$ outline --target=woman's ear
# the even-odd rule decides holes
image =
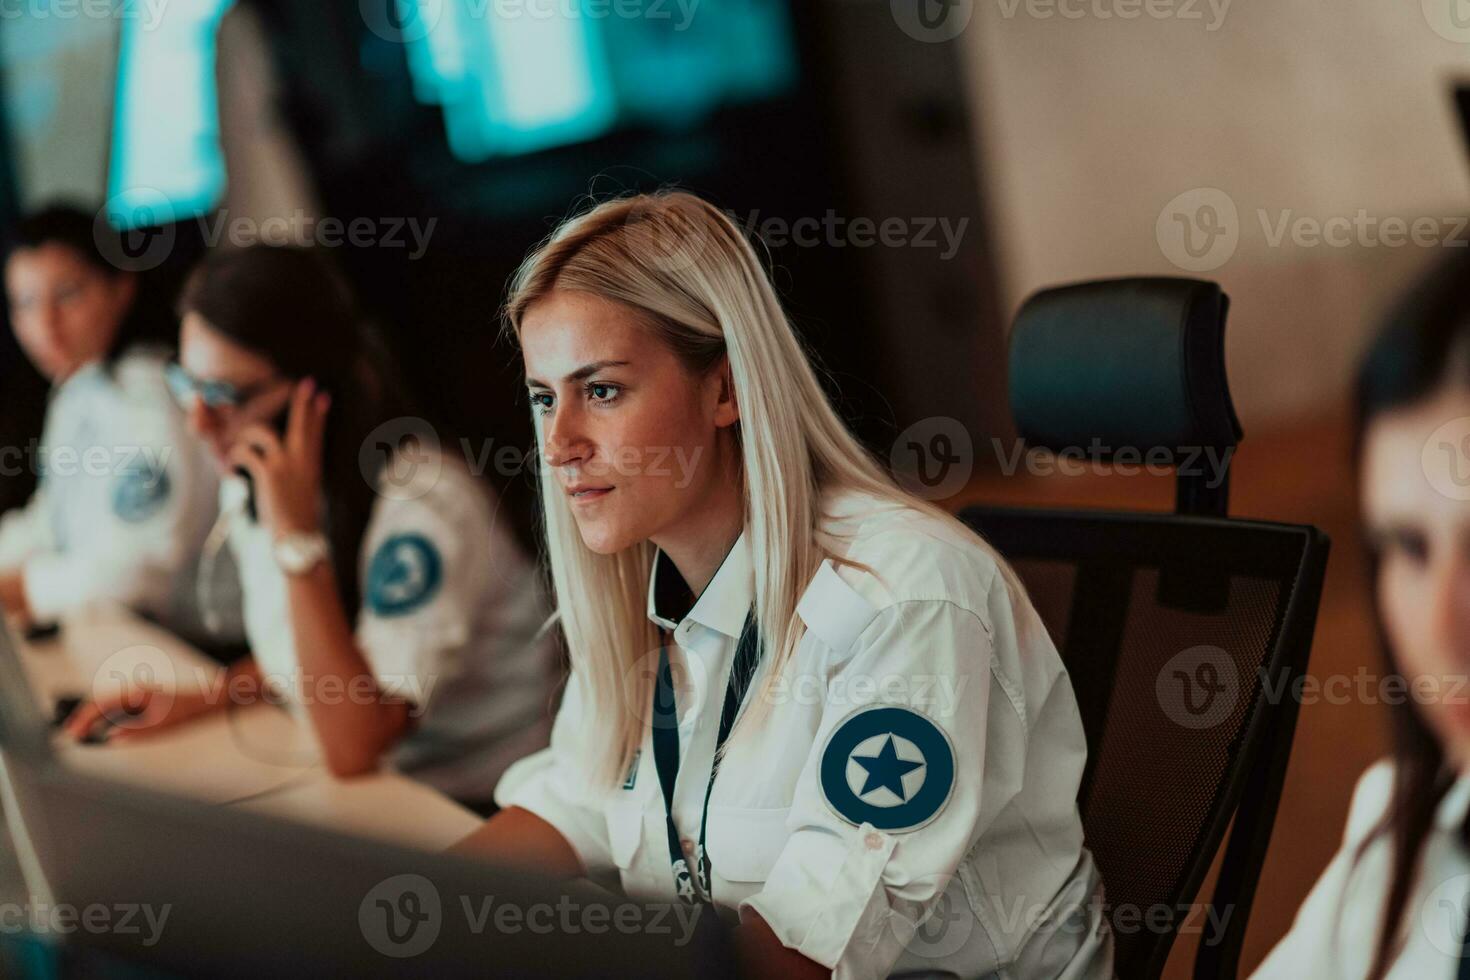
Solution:
[[[714,423],[720,429],[738,423],[740,415],[738,402],[728,355],[723,355],[710,374],[718,386],[718,395],[714,412]]]

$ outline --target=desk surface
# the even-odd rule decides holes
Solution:
[[[476,829],[481,819],[438,792],[389,769],[347,781],[335,780],[322,764],[316,742],[306,722],[270,704],[225,708],[173,729],[103,745],[82,745],[58,734],[54,747],[63,763],[87,772],[224,805],[238,806],[339,831],[434,850],[443,849]],[[148,679],[167,689],[186,690],[217,681],[223,668],[170,633],[116,606],[93,608],[66,621],[58,638],[33,643],[18,639],[20,658],[45,716],[50,717],[55,698],[115,690],[123,678]]]

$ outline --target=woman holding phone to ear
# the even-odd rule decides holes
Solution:
[[[209,254],[182,292],[180,357],[169,378],[193,429],[208,444],[222,473],[221,508],[241,582],[245,628],[253,657],[233,668],[235,682],[287,695],[312,723],[331,771],[344,777],[371,770],[386,756],[408,773],[473,806],[488,804],[495,779],[508,763],[543,744],[551,664],[537,635],[546,615],[534,569],[496,513],[493,495],[462,461],[427,444],[428,426],[411,418],[382,358],[370,343],[344,286],[316,253],[299,249],[261,246]],[[181,695],[122,723],[118,733],[128,736],[220,706],[204,697]],[[107,706],[95,705],[72,725],[81,734]]]
[[[1058,655],[1012,571],[956,518],[901,491],[833,412],[751,245],[727,215],[690,194],[668,193],[611,201],[565,223],[525,260],[510,289],[506,318],[521,347],[543,460],[542,500],[556,601],[572,661],[550,748],[514,765],[496,791],[502,810],[458,849],[567,876],[616,870],[628,892],[738,908],[745,965],[756,975],[878,977],[914,971],[960,976],[1104,978],[1111,975],[1111,938],[1101,914],[1101,882],[1083,841],[1076,797],[1086,751],[1077,705]],[[933,914],[948,923],[939,942],[916,930]]]

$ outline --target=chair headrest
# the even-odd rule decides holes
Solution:
[[[1176,464],[1184,450],[1235,447],[1242,433],[1230,396],[1224,362],[1224,330],[1229,300],[1216,283],[1184,278],[1162,277],[1101,280],[1050,288],[1032,295],[1019,310],[1009,342],[1010,409],[1020,434],[1032,445],[1107,459],[1123,446],[1158,455],[1167,450]]]

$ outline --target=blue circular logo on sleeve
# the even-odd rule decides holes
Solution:
[[[820,782],[825,799],[836,814],[853,825],[868,823],[880,830],[897,832],[914,830],[930,822],[946,805],[954,787],[955,759],[948,735],[924,715],[907,707],[872,706],[859,709],[838,725],[827,741],[820,764]]]
[[[437,549],[424,535],[416,533],[392,535],[382,543],[372,557],[367,576],[366,601],[372,612],[385,617],[408,613],[424,605],[435,595],[441,585],[442,563]]]
[[[151,462],[122,472],[119,476],[112,493],[112,507],[116,516],[126,523],[140,523],[150,518],[160,511],[170,492],[170,483],[166,469]]]

